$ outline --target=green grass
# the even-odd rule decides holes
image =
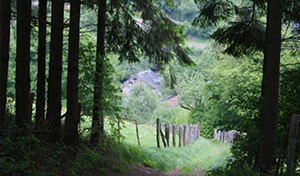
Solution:
[[[229,150],[230,146],[228,144],[224,144],[214,140],[205,139],[200,137],[198,140],[183,147],[178,148],[178,137],[176,140],[176,147],[162,148],[156,148],[156,132],[155,127],[146,125],[139,125],[139,132],[140,136],[141,150],[147,152],[151,155],[146,162],[152,167],[153,167],[168,171],[179,167],[187,171],[191,170],[195,168],[201,168],[205,170],[219,166],[225,164],[227,158],[230,154]],[[126,128],[122,130],[122,133],[125,137],[125,142],[130,145],[137,146],[137,141],[135,125],[126,121],[125,126]]]
[[[224,165],[226,163],[226,159],[230,154],[229,150],[230,146],[228,144],[224,144],[214,140],[206,139],[201,137],[196,141],[191,143],[186,146],[178,148],[178,136],[176,139],[176,143],[177,147],[161,148],[156,148],[156,130],[154,126],[144,125],[140,124],[139,127],[140,140],[141,146],[138,146],[137,141],[135,124],[127,121],[125,121],[123,128],[121,132],[125,138],[124,140],[125,146],[115,147],[114,149],[115,155],[121,160],[123,160],[129,164],[138,164],[145,165],[149,167],[156,168],[164,171],[168,171],[180,168],[182,173],[188,173],[196,168],[201,168],[205,170],[210,170],[208,169]],[[109,123],[107,122],[105,127],[108,132],[109,130]]]

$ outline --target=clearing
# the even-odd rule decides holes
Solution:
[[[201,137],[196,141],[179,148],[177,142],[175,147],[172,146],[168,148],[156,148],[156,130],[154,126],[146,125],[143,124],[138,126],[139,130],[140,140],[141,146],[138,146],[137,141],[135,124],[130,122],[126,121],[122,130],[122,134],[125,138],[125,143],[127,143],[129,148],[138,148],[143,154],[143,162],[138,164],[139,165],[134,164],[124,173],[120,175],[160,175],[164,176],[183,175],[198,175],[200,176],[204,174],[204,172],[212,168],[220,166],[226,164],[226,159],[230,154],[230,145],[218,142],[220,141],[206,139]],[[178,141],[178,138],[175,140]]]

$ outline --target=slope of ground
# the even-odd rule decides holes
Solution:
[[[224,144],[214,140],[205,139],[200,137],[197,141],[191,143],[186,146],[178,148],[178,146],[174,147],[172,146],[168,148],[156,148],[156,137],[155,133],[156,131],[154,126],[144,125],[139,125],[139,130],[141,147],[137,145],[136,129],[134,124],[126,121],[122,133],[125,138],[125,143],[127,143],[129,148],[132,148],[132,150],[140,150],[136,153],[132,153],[132,155],[137,155],[141,154],[143,158],[141,165],[152,168],[158,169],[162,171],[167,171],[163,174],[170,175],[187,174],[195,172],[199,174],[206,170],[225,164],[227,158],[230,154],[229,150],[230,146],[228,144]],[[133,173],[140,169],[139,167],[133,166]],[[176,140],[178,141],[178,136]],[[177,141],[176,145],[178,145]]]

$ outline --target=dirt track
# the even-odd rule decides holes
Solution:
[[[180,174],[180,169],[176,169],[171,171],[172,172],[163,172],[156,169],[149,168],[144,166],[132,166],[128,168],[128,170],[124,173],[116,175],[119,176],[204,176],[204,171],[201,169],[196,169],[194,172],[194,173],[186,175],[184,174]]]

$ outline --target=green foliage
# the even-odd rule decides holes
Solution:
[[[179,106],[177,106],[173,108],[170,108],[164,107],[168,105],[164,105],[156,109],[153,113],[155,117],[160,118],[162,123],[182,124],[188,124],[189,120],[190,120],[190,111],[184,109]]]
[[[154,110],[160,106],[160,98],[156,91],[152,89],[149,85],[141,84],[135,84],[133,86],[129,96],[125,98],[125,106],[128,110],[128,114],[127,115],[130,120],[137,120],[141,123],[154,123],[156,118],[153,113]]]
[[[281,76],[279,91],[279,117],[280,115],[279,122],[278,131],[279,137],[280,155],[281,155],[285,158],[287,153],[288,143],[288,130],[290,126],[290,122],[292,114],[300,114],[300,109],[299,105],[300,101],[300,83],[299,79],[300,75],[300,67],[286,68],[282,73]],[[296,146],[297,146],[295,158],[295,168],[300,167],[300,150],[299,152],[300,141],[299,134],[298,137],[296,141]],[[299,120],[298,125],[299,126],[300,125],[300,121]],[[298,172],[299,174],[299,169]]]
[[[259,67],[255,63],[244,60],[239,61],[231,58],[225,58],[221,60],[218,60],[212,69],[210,70],[208,79],[211,81],[204,83],[201,94],[202,98],[193,112],[193,118],[200,120],[200,124],[209,132],[208,136],[212,135],[212,128],[217,128],[225,130],[235,129],[236,130],[244,130],[243,125],[246,119],[251,119],[254,117],[248,113],[247,107],[243,107],[245,101],[248,102],[247,98],[254,98],[259,93],[260,75],[256,71],[256,67]]]
[[[210,1],[204,1],[204,3],[199,1],[195,1],[198,3],[201,3],[200,8],[200,10],[198,16],[194,19],[193,24],[193,25],[197,25],[204,28],[210,26],[216,25],[222,21],[224,20],[225,21],[230,19],[234,12],[235,8],[237,8],[237,7],[234,3],[230,1],[217,0],[214,0]]]
[[[79,61],[79,101],[82,105],[82,110],[84,115],[86,115],[91,116],[92,114],[93,105],[94,77],[95,70],[96,44],[96,38],[89,35],[82,35],[80,40]]]
[[[74,165],[73,172],[77,173],[73,175],[92,175],[96,172],[103,171],[103,169],[102,169],[105,165],[106,160],[104,156],[103,156],[98,152],[90,148],[83,144],[79,147],[79,150],[77,156],[77,162],[73,163]]]
[[[106,43],[110,43],[106,47],[106,52],[111,53],[118,54],[120,61],[137,62],[142,56],[146,56],[154,60],[159,65],[163,65],[172,60],[176,59],[184,64],[191,64],[191,60],[188,55],[188,50],[183,45],[185,40],[184,37],[183,28],[177,25],[166,17],[154,3],[154,1],[148,1],[134,0],[129,3],[123,2],[108,2],[106,22],[107,26],[106,39]],[[88,8],[83,11],[89,11],[88,14],[90,23],[83,23],[88,28],[96,30],[94,24],[97,24],[95,16],[89,8]],[[88,6],[96,9],[93,1],[90,1],[92,5]],[[139,16],[140,20],[136,20],[136,16]]]
[[[198,13],[198,10],[196,5],[193,0],[185,0],[183,1],[177,1],[176,6],[172,7],[160,6],[165,12],[174,19],[180,21],[186,21],[190,22],[195,18]]]
[[[236,168],[231,168],[227,170],[225,170],[221,168],[217,168],[209,171],[207,173],[208,176],[239,176],[243,175],[244,176],[259,176],[259,173],[252,170],[249,166],[245,165],[244,166]]]
[[[211,36],[211,38],[215,40],[218,43],[223,44],[227,47],[224,51],[224,52],[232,55],[238,57],[238,56],[247,55],[254,53],[256,51],[263,51],[264,49],[265,33],[265,29],[262,22],[258,21],[253,21],[250,26],[249,23],[250,22],[246,22],[242,21],[243,22],[235,22],[230,24],[232,25],[217,29]],[[231,34],[235,33],[235,35]]]
[[[261,136],[259,128],[261,128],[260,114],[261,110],[260,88],[261,76],[259,72],[261,68],[260,64],[251,61],[243,60],[237,60],[230,58],[223,58],[217,61],[208,73],[208,77],[211,82],[204,90],[210,98],[206,99],[205,103],[199,104],[195,109],[192,116],[195,120],[200,120],[202,132],[209,136],[214,128],[225,129],[233,129],[248,133],[245,137],[237,137],[231,150],[232,154],[232,158],[225,168],[219,168],[211,171],[209,175],[255,175],[258,173],[252,168],[255,166],[256,156],[259,151],[259,143]],[[279,155],[285,159],[288,147],[287,140],[290,118],[292,114],[299,114],[299,80],[299,64],[288,64],[297,62],[298,59],[294,58],[289,55],[283,54],[282,62],[290,67],[283,67],[281,73],[279,106],[278,137]],[[280,167],[281,173],[285,173],[285,165],[286,159]],[[299,152],[295,152],[297,156],[295,164],[299,167]],[[274,175],[273,171],[268,175]],[[296,146],[299,146],[299,139]]]
[[[0,171],[1,175],[20,175],[24,176],[47,175],[61,175],[64,169],[62,164],[65,160],[66,156],[64,150],[64,146],[57,144],[50,144],[39,140],[29,131],[33,130],[29,128],[25,130],[22,130],[14,126],[9,126],[1,132],[0,149],[1,147],[0,158]]]
[[[84,115],[91,116],[93,107],[93,99],[95,71],[95,64],[96,42],[95,38],[89,35],[83,35],[81,41],[80,49],[79,68],[80,72],[79,77],[79,101],[81,102]],[[120,84],[118,80],[118,76],[115,69],[119,69],[117,66],[117,57],[114,55],[109,55],[103,59],[103,67],[104,69],[101,76],[103,80],[103,86],[104,96],[101,102],[101,106],[105,109],[105,114],[114,117],[120,118],[118,112],[122,111],[120,106],[121,102],[120,92],[121,92],[120,88]],[[110,62],[115,62],[114,67]]]
[[[32,145],[39,142],[36,138],[31,135],[29,136],[23,136],[23,131],[22,131],[16,127],[11,127],[11,126],[2,131],[2,133],[0,143],[1,148],[0,157],[0,173],[6,175],[31,175],[36,174],[36,164],[35,162],[31,160],[33,156],[33,154],[30,150],[31,146]]]
[[[185,31],[185,36],[187,36],[191,38],[195,38],[208,39],[213,28],[208,28],[206,29],[202,28],[200,29],[191,25],[193,20],[197,15],[198,14],[198,10],[197,6],[193,0],[185,0],[183,1],[174,1],[172,5],[168,5],[167,6],[165,2],[159,1],[157,3],[158,7],[164,11],[168,16],[170,18],[178,24],[184,24],[186,32]]]

